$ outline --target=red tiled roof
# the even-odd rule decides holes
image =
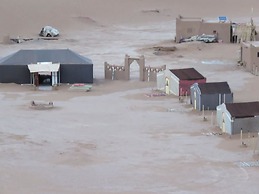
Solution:
[[[198,71],[193,68],[185,68],[183,69],[170,69],[170,71],[174,74],[181,80],[194,80],[205,79],[205,77],[201,75]]]

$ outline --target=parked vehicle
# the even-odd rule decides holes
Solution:
[[[54,37],[59,36],[59,31],[56,29],[50,26],[46,26],[42,28],[39,35],[45,37]]]

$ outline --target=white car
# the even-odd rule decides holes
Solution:
[[[206,43],[216,43],[217,41],[217,39],[215,35],[207,35],[203,34],[199,36],[198,36],[196,40],[198,41],[202,41]]]
[[[45,37],[54,37],[59,36],[59,31],[56,29],[50,26],[46,26],[42,28],[39,35]]]

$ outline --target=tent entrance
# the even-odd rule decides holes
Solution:
[[[28,67],[32,76],[31,77],[31,83],[36,86],[57,86],[59,82],[60,84],[60,78],[57,76],[61,74],[57,72],[59,72],[60,65],[59,63],[43,62],[45,63],[29,64]]]
[[[39,74],[39,85],[46,86],[51,86],[52,84],[52,78],[51,74],[40,74],[39,72],[38,76]]]

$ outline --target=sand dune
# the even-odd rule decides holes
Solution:
[[[86,30],[93,21],[103,25],[126,24],[136,25],[148,23],[174,20],[179,14],[186,16],[197,17],[207,17],[216,18],[220,15],[225,15],[230,18],[251,17],[251,9],[253,6],[253,17],[259,17],[259,8],[255,6],[258,4],[256,0],[242,1],[237,1],[233,0],[229,1],[212,1],[209,3],[205,0],[198,0],[194,2],[187,0],[177,1],[179,0],[163,0],[159,1],[153,0],[134,0],[130,1],[124,0],[110,0],[106,1],[102,0],[77,0],[73,1],[65,0],[55,0],[57,1],[49,0],[42,1],[26,0],[3,0],[0,13],[1,32],[0,33],[1,36],[9,34],[12,35],[36,35],[43,25],[52,25],[61,30],[72,30],[77,28]],[[92,18],[87,21],[82,22],[83,18]],[[153,12],[150,10],[156,10],[159,12]]]

